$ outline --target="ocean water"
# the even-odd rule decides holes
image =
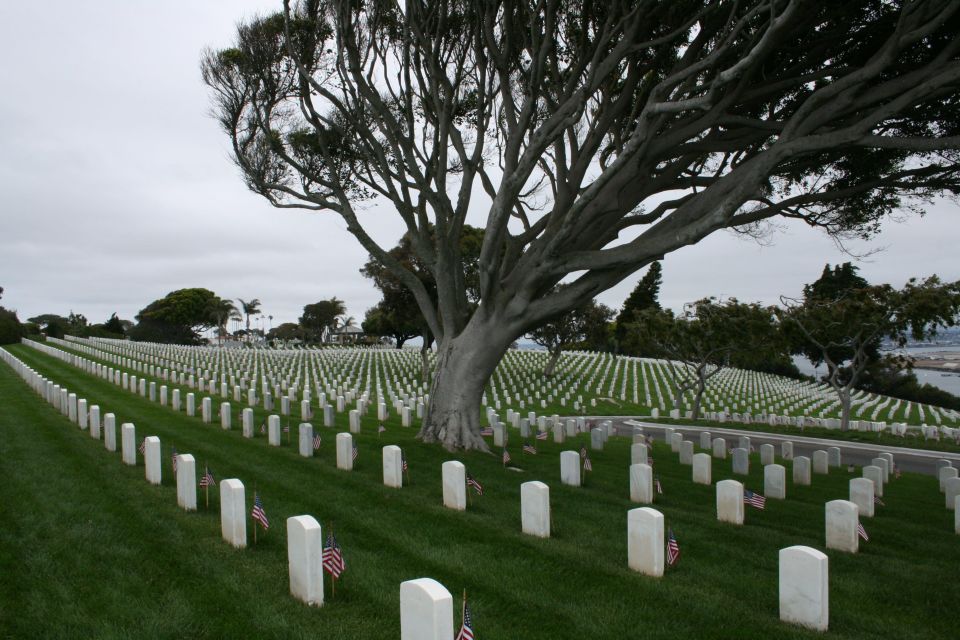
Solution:
[[[960,374],[920,369],[913,369],[920,383],[926,383],[944,390],[960,397]],[[818,378],[826,374],[826,365],[816,368],[805,358],[796,355],[793,360],[803,374],[816,376]],[[937,347],[909,347],[904,350],[907,354],[930,352],[960,352],[960,346],[945,346]]]

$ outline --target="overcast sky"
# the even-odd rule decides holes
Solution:
[[[99,0],[93,1],[0,2],[0,171],[0,285],[6,289],[1,305],[18,310],[21,320],[43,313],[83,313],[92,322],[103,322],[113,311],[130,320],[144,305],[180,287],[207,287],[222,297],[259,298],[274,324],[295,320],[304,304],[333,296],[343,299],[358,321],[380,296],[358,271],[367,256],[336,216],[275,209],[247,190],[229,159],[227,140],[209,114],[209,95],[199,76],[199,60],[203,48],[229,46],[238,19],[280,8],[281,0]],[[661,301],[671,308],[710,294],[774,304],[781,294],[797,296],[803,284],[817,278],[824,264],[850,260],[825,235],[797,224],[785,224],[766,247],[724,232],[666,257]],[[880,237],[868,244],[852,243],[855,253],[883,250],[857,263],[869,281],[901,284],[912,275],[960,279],[960,219],[957,205],[943,200],[930,207],[926,217],[888,223]],[[380,240],[390,245],[403,231],[394,215],[385,210],[368,212]],[[600,301],[617,308],[639,278],[640,273],[599,297]]]

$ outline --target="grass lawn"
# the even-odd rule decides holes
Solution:
[[[0,364],[0,477],[4,478],[4,513],[0,528],[0,637],[248,637],[399,638],[399,583],[412,578],[434,577],[456,595],[468,589],[477,638],[809,638],[822,636],[778,622],[777,551],[798,543],[823,549],[824,501],[847,497],[847,473],[814,477],[813,487],[788,486],[788,501],[768,501],[766,511],[749,510],[745,527],[722,525],[715,520],[713,487],[696,486],[665,444],[656,444],[652,452],[665,493],[657,502],[682,549],[681,564],[659,580],[632,573],[626,566],[626,511],[635,506],[628,501],[629,441],[615,438],[592,456],[594,470],[583,489],[559,484],[559,450],[579,448],[586,436],[564,445],[538,441],[539,456],[522,455],[517,437],[509,448],[519,472],[502,469],[499,457],[478,453],[457,454],[487,491],[462,514],[441,507],[440,464],[453,456],[436,447],[417,444],[413,430],[388,421],[387,432],[378,438],[375,421],[365,420],[354,472],[335,470],[334,429],[319,428],[324,443],[315,459],[300,458],[293,444],[269,448],[263,435],[247,441],[236,426],[228,432],[129,393],[32,349],[16,346],[8,349],[42,374],[137,427],[137,438],[159,435],[164,451],[163,486],[147,485],[142,464],[131,468],[33,394],[8,366]],[[856,556],[830,552],[831,638],[945,638],[956,631],[951,612],[960,596],[955,574],[960,562],[960,543],[934,477],[907,474],[889,486],[877,517],[863,521],[871,539]],[[210,509],[191,514],[179,511],[168,459],[171,446],[208,464],[218,480],[237,477],[246,484],[249,510],[255,482],[273,526],[254,547],[235,551],[220,539],[217,494],[211,492]],[[288,596],[285,517],[311,513],[326,527],[333,523],[348,566],[335,595],[320,609],[307,608]],[[520,482],[537,479],[551,485],[554,537],[543,541],[520,534]],[[399,443],[408,458],[412,483],[401,490],[387,489],[381,482],[380,446]],[[747,488],[762,490],[762,469],[755,458]],[[714,462],[714,481],[730,477],[730,461]]]

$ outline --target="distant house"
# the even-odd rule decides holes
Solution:
[[[360,341],[365,335],[365,333],[361,327],[355,326],[347,326],[333,331],[330,335],[330,343],[335,344],[355,344]]]

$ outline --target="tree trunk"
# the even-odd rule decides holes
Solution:
[[[557,347],[555,350],[551,350],[551,355],[550,359],[544,369],[544,377],[551,377],[554,375],[556,367],[562,352],[561,348]]]
[[[837,393],[841,402],[842,411],[841,412],[841,431],[847,431],[849,427],[851,412],[851,395],[849,389],[838,389]]]
[[[459,336],[445,340],[438,349],[433,382],[431,386],[430,404],[418,437],[424,441],[441,443],[447,450],[468,449],[489,450],[480,433],[480,403],[485,385],[514,337],[509,331],[493,322],[483,323],[475,316]]]
[[[692,407],[692,419],[695,420],[699,419],[702,397],[705,391],[706,384],[706,380],[702,374],[698,378],[698,382]]]
[[[407,338],[405,337],[395,336],[396,338],[396,348],[398,349],[402,349],[405,342],[406,342]]]

